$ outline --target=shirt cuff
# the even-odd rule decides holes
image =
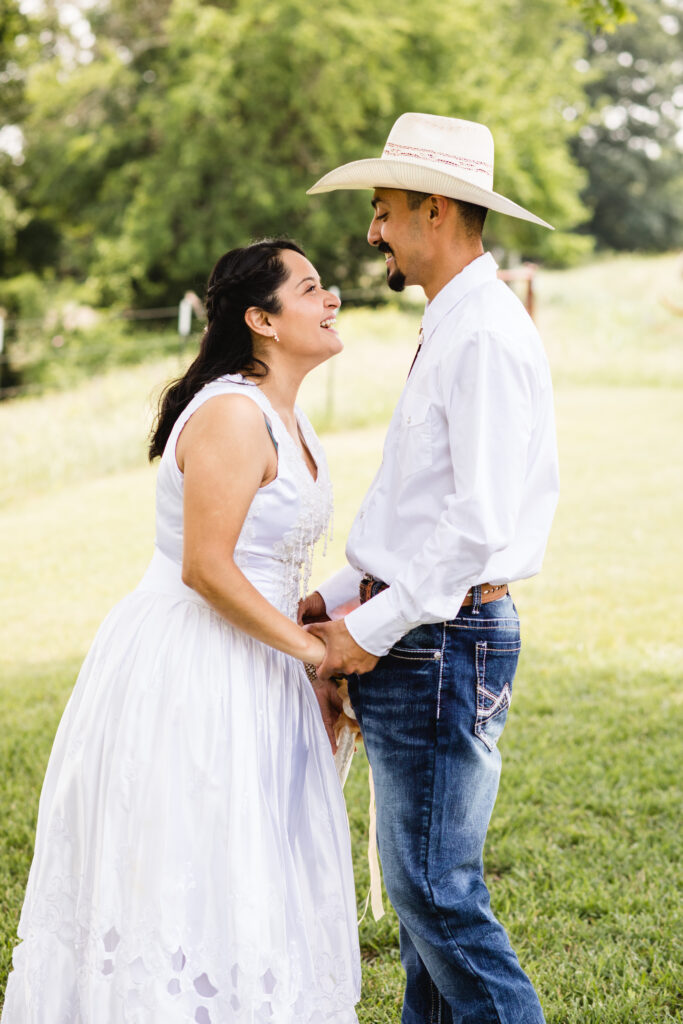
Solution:
[[[396,611],[391,586],[348,614],[344,620],[349,633],[358,645],[366,651],[376,656],[382,656],[388,652],[401,637],[420,623],[407,621]]]
[[[327,615],[331,617],[334,610],[359,596],[359,588],[363,573],[346,564],[346,566],[330,577],[322,584],[315,588],[324,600]]]

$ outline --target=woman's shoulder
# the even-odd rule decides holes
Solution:
[[[199,408],[217,397],[232,395],[241,396],[262,408],[263,402],[258,386],[253,382],[247,380],[239,374],[221,376],[207,383],[195,394],[183,411],[178,419],[176,426],[182,421],[186,422]],[[247,407],[246,402],[238,404]]]
[[[253,427],[256,417],[263,418],[264,407],[258,387],[237,374],[217,378],[205,384],[191,399],[176,419],[167,443],[165,451],[175,451],[178,440],[189,420],[198,416],[198,421],[206,422],[215,419],[223,421],[227,418],[233,421],[233,426]],[[218,402],[220,398],[234,398],[235,400]]]
[[[256,382],[246,378],[240,373],[223,375],[208,382],[196,393],[192,401],[205,400],[217,394],[244,394],[258,401],[260,391]]]

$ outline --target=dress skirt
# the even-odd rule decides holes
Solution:
[[[301,664],[234,629],[199,598],[146,589],[142,585],[115,607],[100,627],[59,726],[42,791],[35,850],[1,1024],[353,1024],[360,983],[355,899],[345,805],[318,706]]]

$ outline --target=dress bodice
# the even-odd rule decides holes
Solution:
[[[171,432],[162,457],[157,478],[155,547],[180,570],[183,550],[183,475],[177,464],[175,455],[177,440],[186,422],[203,403],[217,395],[242,393],[257,403],[263,412],[277,447],[278,471],[275,479],[258,490],[250,507],[235,548],[235,561],[253,585],[272,603],[291,618],[295,617],[299,598],[307,591],[315,542],[330,530],[332,515],[332,489],[324,452],[305,414],[297,406],[296,415],[303,438],[317,466],[317,479],[313,479],[300,450],[259,386],[238,374],[222,377],[204,386],[194,397],[178,418]]]

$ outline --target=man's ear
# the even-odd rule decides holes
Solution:
[[[443,223],[447,213],[449,205],[449,199],[443,196],[437,195],[430,195],[428,199],[428,213],[429,221],[435,226]]]

